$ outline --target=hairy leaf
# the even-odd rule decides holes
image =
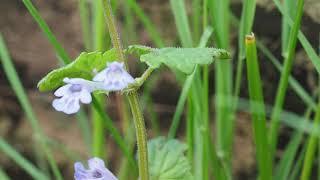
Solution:
[[[170,179],[179,180],[192,180],[193,178],[191,171],[191,166],[184,154],[187,149],[187,145],[180,142],[178,140],[170,139],[169,140],[163,137],[160,137],[149,141],[148,146],[149,165],[151,180],[166,180]]]
[[[129,54],[133,54],[139,56],[150,53],[155,50],[157,49],[149,47],[148,46],[140,45],[130,45],[126,51]]]
[[[155,49],[151,52],[147,54],[142,55],[140,58],[141,61],[146,63],[153,68],[157,68],[163,63],[169,67],[178,70],[187,74],[191,74],[197,64],[201,65],[210,64],[212,63],[214,59],[230,59],[230,55],[227,51],[222,49],[208,48],[163,48],[161,49]]]
[[[104,52],[106,53],[99,52],[81,53],[77,59],[71,63],[63,67],[54,70],[49,73],[38,83],[38,87],[40,91],[48,91],[53,90],[63,85],[63,80],[65,77],[74,78],[83,78],[89,80],[91,80],[93,76],[95,71],[99,71],[106,67],[106,63],[109,62],[117,60],[116,50],[112,49],[111,50]]]

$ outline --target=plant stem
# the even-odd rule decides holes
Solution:
[[[138,151],[139,174],[141,180],[148,180],[149,178],[148,167],[147,144],[146,132],[143,115],[138,102],[138,96],[136,91],[131,91],[127,96],[129,100],[130,105],[133,116],[136,132]],[[126,63],[125,59],[125,56],[122,49],[122,45],[120,39],[120,37],[117,31],[115,20],[113,16],[111,7],[110,2],[110,0],[103,0],[104,9],[105,11],[105,15],[107,22],[111,39],[114,47],[117,51],[119,60],[125,63]],[[127,64],[126,64],[126,68],[128,68]]]
[[[282,71],[280,80],[275,101],[275,103],[271,118],[270,133],[270,144],[271,156],[272,158],[274,154],[276,149],[277,141],[278,130],[279,126],[279,122],[281,111],[283,106],[287,88],[291,69],[292,69],[293,61],[296,47],[297,43],[297,37],[299,30],[300,25],[301,23],[301,19],[303,14],[303,10],[304,0],[299,0],[297,6],[297,13],[295,19],[294,25],[291,31],[288,44],[288,55],[284,62],[283,71]]]
[[[148,166],[147,146],[147,141],[146,130],[143,115],[140,109],[137,93],[134,91],[128,95],[129,101],[133,116],[134,123],[135,125],[136,133],[138,148],[138,153],[139,171],[140,179],[143,180],[147,180],[149,179]]]

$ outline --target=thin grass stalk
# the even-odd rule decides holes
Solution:
[[[39,13],[30,0],[22,0],[29,12],[37,22],[41,29],[44,33],[49,41],[53,46],[57,53],[57,54],[60,58],[57,59],[61,60],[61,63],[65,64],[69,63],[69,57],[63,48],[57,40],[55,36],[53,34],[49,27],[46,23],[41,17]]]
[[[297,13],[295,17],[295,22],[290,34],[288,48],[288,55],[284,62],[284,66],[283,70],[281,74],[279,85],[277,91],[274,107],[273,112],[271,117],[270,132],[269,130],[270,136],[270,148],[272,157],[273,157],[276,149],[278,135],[279,121],[280,116],[281,112],[283,106],[289,79],[290,73],[292,68],[297,42],[297,37],[299,30],[300,25],[301,23],[301,19],[303,14],[303,10],[304,0],[298,0],[297,8]]]
[[[291,29],[289,25],[288,26],[288,21],[286,17],[287,16],[282,16],[282,28],[281,37],[282,53],[283,57],[285,57],[287,53],[288,49],[289,37]],[[297,0],[285,0],[283,1],[284,7],[283,5],[284,13],[288,15],[289,17],[294,18],[294,14],[296,13],[296,4]]]
[[[302,166],[302,171],[300,179],[303,180],[309,180],[310,178],[312,168],[315,154],[317,145],[318,143],[318,138],[312,135],[311,134],[308,140],[306,152],[304,159],[303,168]],[[317,127],[320,125],[320,104],[319,102],[318,107],[314,120],[314,126]]]
[[[247,70],[248,84],[250,100],[250,107],[252,116],[254,137],[255,142],[256,146],[256,153],[258,165],[259,176],[261,180],[272,180],[272,166],[270,153],[269,149],[267,132],[266,121],[266,117],[264,107],[264,103],[261,82],[257,54],[255,39],[254,35],[246,35],[246,46]]]
[[[62,64],[67,64],[71,62],[71,60],[69,56],[58,41],[57,40],[57,39],[52,32],[47,24],[43,19],[38,11],[34,6],[30,0],[23,0],[24,5],[26,6],[29,12],[37,23],[50,43],[54,48],[54,49],[57,53],[58,59],[61,63]],[[85,140],[88,147],[92,146],[91,145],[90,141],[87,140],[90,139],[90,130],[88,124],[88,120],[86,115],[87,114],[82,111],[81,113],[77,114],[77,119]]]
[[[177,28],[180,40],[183,47],[192,47],[193,45],[193,41],[192,37],[188,20],[184,2],[183,0],[170,0],[170,4],[174,15],[175,21]]]
[[[238,41],[239,51],[237,65],[236,80],[235,84],[234,95],[235,97],[239,96],[242,78],[243,64],[243,62],[245,58],[245,36],[251,32],[252,32],[252,28],[254,20],[255,11],[256,7],[256,0],[245,0],[243,3],[243,8],[241,17],[240,22],[239,34]],[[235,106],[237,106],[236,103]]]
[[[201,0],[192,0],[192,30],[193,30],[192,34],[196,43],[199,40],[201,31]]]
[[[98,51],[102,51],[102,52],[106,50],[109,43],[108,42],[109,38],[107,36],[107,30],[106,28],[103,10],[103,5],[101,1],[93,1],[92,12],[94,12],[93,15],[93,25],[94,49]],[[92,108],[92,121],[93,125],[92,146],[92,152],[93,156],[102,158],[106,156],[105,147],[105,137],[106,135],[103,123],[104,120],[99,116],[99,112],[93,107]],[[94,94],[96,102],[97,103],[103,108],[105,108],[105,104],[104,95],[102,95]]]
[[[28,120],[30,124],[34,134],[36,145],[39,145],[41,149],[45,155],[48,161],[54,175],[57,180],[62,180],[62,176],[58,168],[58,166],[56,162],[53,157],[51,150],[50,150],[45,142],[44,138],[45,136],[41,129],[39,122],[32,108],[31,104],[25,91],[23,87],[20,79],[11,59],[4,41],[1,34],[0,35],[0,55],[3,68],[11,86],[13,89],[21,105],[23,110],[26,114]]]
[[[104,111],[94,96],[93,98],[93,105],[103,120],[101,126],[105,127],[110,133],[118,145],[122,152],[127,158],[133,170],[136,170],[136,164],[131,152],[127,145],[126,141],[122,138],[120,133],[117,129],[115,125],[113,123],[111,119]]]
[[[306,52],[307,55],[311,61],[318,73],[320,73],[320,58],[317,53],[315,49],[314,50],[311,44],[307,39],[303,32],[299,30],[298,34],[298,38],[302,46]],[[273,1],[278,9],[282,15],[282,16],[286,16],[286,21],[287,19],[288,24],[292,29],[294,25],[294,23],[291,17],[288,15],[284,13],[284,10],[279,0],[273,0]]]
[[[148,34],[157,47],[164,47],[164,43],[165,44],[162,39],[160,34],[155,26],[145,13],[143,11],[141,7],[137,4],[136,0],[126,0],[127,4],[133,11],[141,21],[146,29],[148,33]]]
[[[147,149],[147,138],[144,119],[143,115],[141,111],[140,106],[138,102],[138,96],[136,91],[132,91],[134,92],[131,92],[127,95],[131,109],[135,126],[136,132],[137,141],[138,149],[138,156],[139,172],[139,176],[141,180],[148,180],[149,178],[148,158]],[[113,16],[112,9],[110,4],[110,0],[103,0],[103,3],[105,15],[109,31],[113,46],[117,51],[119,60],[126,63],[119,34],[118,33],[114,17]],[[126,64],[126,68],[128,69],[128,67]]]
[[[215,63],[215,85],[216,89],[215,94],[216,126],[216,134],[217,152],[220,159],[226,162],[229,170],[231,169],[231,158],[232,152],[231,152],[233,141],[233,137],[228,135],[233,134],[233,117],[231,109],[228,105],[232,103],[230,99],[232,95],[232,85],[231,66],[232,66],[230,61],[219,61]],[[228,0],[220,1],[222,0],[215,0],[209,1],[211,10],[211,14],[213,22],[214,35],[215,39],[215,43],[218,48],[229,49],[229,31],[230,26],[229,13],[229,9],[230,1]],[[232,174],[230,171],[228,174]]]
[[[85,49],[87,50],[91,50],[92,48],[91,31],[90,18],[89,5],[87,0],[79,0],[79,8],[81,21],[82,31],[82,35]]]
[[[7,174],[0,165],[0,179],[5,180],[10,180],[10,178]]]
[[[16,163],[23,169],[31,176],[35,179],[38,180],[49,180],[50,178],[45,175],[30,162],[26,159],[18,152],[3,139],[0,136],[0,150],[10,157],[15,163]]]
[[[292,88],[301,99],[302,100],[303,100],[306,105],[311,106],[315,111],[317,106],[315,102],[312,98],[310,94],[308,94],[304,88],[302,86],[294,77],[290,76],[289,79],[289,83]],[[279,61],[271,52],[265,45],[258,40],[256,40],[256,44],[258,49],[269,59],[279,72],[282,72],[283,71],[283,67]],[[231,13],[231,16],[234,24],[237,26],[239,25],[239,21],[235,16],[235,15]]]

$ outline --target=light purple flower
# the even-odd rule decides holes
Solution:
[[[77,161],[74,165],[75,171],[74,176],[75,180],[117,180],[117,179],[105,166],[104,161],[98,158],[94,157],[94,158],[88,160],[88,169],[85,169],[82,163],[78,162]]]
[[[79,78],[65,78],[63,81],[67,84],[61,87],[55,91],[54,95],[60,98],[53,100],[52,104],[54,108],[58,111],[61,111],[67,114],[72,114],[78,112],[80,108],[80,102],[85,104],[89,104],[92,101],[91,92],[97,89],[99,89],[99,86],[103,86],[98,83]]]
[[[124,63],[120,63],[115,61],[116,62],[108,63],[107,64],[107,68],[106,68],[97,74],[93,79],[93,81],[99,82],[103,82],[104,86],[104,90],[109,91],[118,91],[122,90],[128,86],[130,84],[134,82],[134,78],[124,69]]]

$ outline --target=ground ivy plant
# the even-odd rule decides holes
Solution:
[[[134,78],[127,72],[124,62],[117,61],[118,55],[116,49],[112,49],[105,52],[83,52],[71,63],[63,67],[54,70],[50,72],[37,84],[40,91],[50,91],[55,90],[54,94],[57,98],[53,100],[52,105],[56,110],[69,114],[73,114],[78,112],[81,104],[90,104],[92,100],[92,93],[96,92],[103,93],[107,95],[111,92],[118,91],[127,94],[134,92],[141,87],[151,74],[155,70],[164,65],[173,70],[182,72],[187,75],[192,74],[197,65],[207,65],[212,63],[216,60],[225,60],[230,59],[229,53],[223,49],[209,48],[179,48],[169,47],[158,49],[140,45],[133,45],[122,51],[125,55],[134,55],[140,59],[140,63],[145,63],[148,67],[141,77]],[[190,169],[189,161],[183,156],[187,146],[176,140],[167,140],[162,137],[149,141],[149,149],[138,142],[138,156],[143,156],[139,151],[149,152],[145,156],[151,157],[145,161],[139,162],[139,166],[147,167],[147,171],[140,171],[140,177],[142,180],[147,179],[157,180],[172,179],[193,179]],[[99,159],[91,159],[89,162],[89,169],[85,170],[83,166],[77,163],[75,167],[76,171],[75,175],[76,179],[81,179],[81,177],[96,178],[103,177],[104,174],[114,178]],[[139,103],[131,103],[133,110]]]

